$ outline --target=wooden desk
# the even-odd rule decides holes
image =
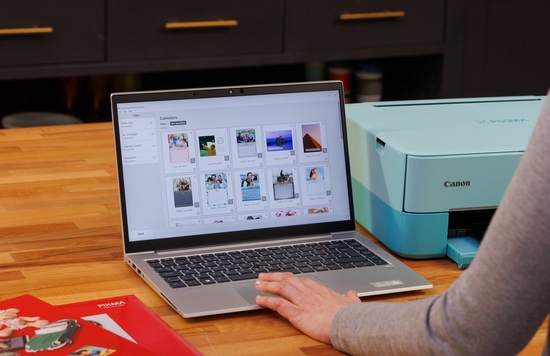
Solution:
[[[180,317],[137,276],[123,261],[116,170],[111,122],[79,125],[7,130],[0,131],[0,300],[28,293],[53,304],[60,304],[130,294],[134,294],[167,322],[172,327],[206,355],[334,355],[341,354],[330,346],[315,341],[297,331],[285,320],[273,312],[265,310],[186,320]],[[433,282],[434,288],[430,290],[367,298],[365,300],[405,301],[432,296],[444,291],[461,274],[455,263],[447,259],[418,261],[404,260],[405,263]],[[544,323],[522,354],[527,355],[540,355],[547,331]],[[367,238],[373,239],[366,231],[362,230]]]

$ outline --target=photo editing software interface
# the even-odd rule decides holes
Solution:
[[[230,231],[243,231],[273,227],[348,220],[350,215],[339,97],[338,90],[302,93],[253,95],[229,97],[119,103],[117,109],[120,143],[125,195],[125,204],[130,242],[170,237],[193,236]]]

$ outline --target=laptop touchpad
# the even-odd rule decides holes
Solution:
[[[270,294],[261,292],[255,289],[254,285],[254,281],[245,284],[233,285],[233,287],[249,304],[256,305],[255,298],[258,295],[272,295]]]
[[[257,295],[275,296],[274,295],[262,292],[256,290],[254,286],[256,280],[249,281],[231,285],[249,304],[255,305],[256,303],[255,299]],[[322,284],[320,280],[313,276],[309,275],[306,277],[313,279],[318,282]]]

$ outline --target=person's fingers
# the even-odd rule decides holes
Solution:
[[[307,278],[302,278],[300,279],[303,283],[305,286],[318,290],[330,290],[330,289],[326,287],[319,282],[313,279],[309,278],[305,277]]]
[[[303,293],[309,294],[314,293],[318,295],[333,296],[333,297],[342,296],[331,289],[326,287],[318,282],[309,278],[299,277],[289,272],[283,273],[268,273],[260,274],[255,285],[256,289],[268,293],[280,296],[289,300],[294,303],[305,294]],[[352,301],[361,302],[356,292],[350,289],[344,296],[352,300]]]
[[[285,304],[290,304],[288,301],[282,298],[277,297],[273,297],[261,295],[257,295],[259,296],[256,296],[256,303],[261,306],[264,307],[274,310],[278,312],[284,305]]]
[[[300,292],[303,292],[306,288],[302,281],[292,273],[288,272],[282,273],[274,273],[260,274],[257,279],[256,286],[260,286],[260,289],[263,290],[263,288],[268,288],[270,293],[279,295],[285,289],[291,287]]]
[[[286,284],[292,285],[298,290],[304,292],[307,288],[322,289],[328,289],[316,281],[306,277],[301,277],[300,275],[296,275],[290,272],[274,272],[272,273],[263,273],[258,276],[258,281],[263,282],[263,281],[270,282],[283,282]]]
[[[330,325],[334,316],[342,306],[360,301],[355,291],[351,290],[344,295],[338,293],[330,289],[313,279],[293,275],[292,273],[267,273],[259,276],[255,284],[257,290],[275,295],[273,296],[258,295],[255,302],[260,306],[272,309],[290,321],[295,327],[316,339],[330,344]]]
[[[260,291],[280,296],[288,300],[293,303],[301,299],[304,292],[306,288],[304,284],[297,278],[287,278],[286,280],[281,282],[277,281],[273,282],[274,281],[257,280],[255,283],[255,288]]]
[[[258,295],[256,298],[256,303],[261,306],[268,308],[278,313],[282,316],[287,319],[292,323],[295,324],[300,313],[299,307],[283,298]]]
[[[346,297],[358,302],[360,302],[361,301],[356,291],[354,290],[349,290],[345,295]]]
[[[260,273],[258,277],[259,280],[270,281],[274,281],[280,282],[292,277],[296,275],[290,272],[273,272],[271,273]]]

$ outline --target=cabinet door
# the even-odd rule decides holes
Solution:
[[[287,0],[287,9],[288,29],[286,33],[287,50],[294,51],[348,49],[354,49],[381,46],[410,45],[443,42],[443,32],[445,9],[445,0],[341,0],[337,1],[329,0]]]
[[[550,32],[550,0],[477,0],[466,2],[465,30],[462,84],[461,95],[466,97],[477,96],[531,95],[545,95],[550,87],[550,47],[548,39]]]
[[[104,60],[104,2],[98,1],[50,0],[46,1],[36,0],[17,1],[13,0],[2,0],[0,4],[0,66],[15,66],[100,61]]]
[[[110,61],[169,59],[192,57],[225,56],[267,53],[281,53],[283,42],[283,20],[284,2],[280,0],[265,1],[243,0],[237,1],[215,0],[192,1],[188,0],[162,0],[154,2],[146,0],[113,0],[108,2],[108,57]]]

